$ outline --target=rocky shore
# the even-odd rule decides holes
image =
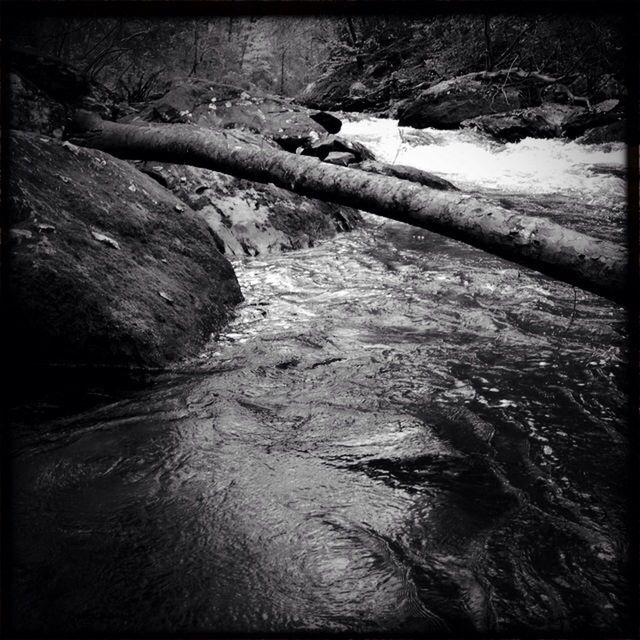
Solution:
[[[144,126],[145,122],[190,122],[204,127],[221,128],[251,144],[301,152],[323,139],[325,158],[339,142],[330,132],[339,130],[340,121],[275,97],[192,78],[170,84],[162,94],[143,104],[117,104],[110,91],[55,60],[27,51],[14,54],[10,86],[11,109],[9,219],[8,303],[12,350],[23,367],[31,364],[134,368],[157,367],[193,355],[231,316],[242,294],[228,257],[302,248],[356,226],[361,216],[354,210],[298,196],[269,185],[253,183],[211,171],[176,165],[122,161],[102,152],[78,148],[64,140],[67,120],[77,107],[93,110],[107,118]]]
[[[78,148],[65,141],[68,119],[78,107],[96,112],[103,118],[142,127],[149,123],[186,123],[227,132],[230,140],[317,157],[323,161],[415,181],[433,188],[455,188],[438,177],[406,167],[380,164],[369,150],[340,137],[340,109],[397,118],[401,127],[472,128],[500,142],[516,142],[526,137],[560,137],[588,144],[625,139],[622,88],[610,83],[593,97],[598,102],[581,104],[569,88],[542,74],[518,69],[464,73],[445,78],[411,62],[410,55],[395,65],[393,46],[372,56],[365,66],[350,62],[331,68],[294,101],[252,87],[221,84],[197,77],[175,78],[143,103],[121,103],[110,90],[57,60],[29,50],[13,51],[10,77],[11,135],[8,289],[12,342],[23,362],[132,367],[158,367],[196,353],[206,340],[226,323],[243,296],[228,258],[303,248],[357,226],[361,215],[352,209],[300,196],[268,184],[251,182],[205,169],[157,162],[122,161],[101,152]]]
[[[527,137],[550,138],[558,137],[577,141],[585,144],[624,141],[625,137],[622,87],[612,86],[608,92],[603,91],[595,96],[596,102],[588,103],[588,98],[576,97],[567,86],[541,74],[520,69],[509,69],[490,72],[473,72],[434,82],[416,82],[417,78],[406,77],[394,85],[395,93],[390,91],[388,80],[372,77],[365,85],[361,78],[346,85],[345,78],[338,71],[327,75],[308,87],[301,97],[301,102],[312,107],[330,109],[348,109],[357,107],[376,115],[398,118],[400,127],[452,129],[469,127],[474,128],[501,142],[516,142]],[[346,78],[350,69],[347,65]]]

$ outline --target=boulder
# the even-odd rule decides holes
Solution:
[[[357,161],[356,156],[352,153],[344,151],[332,151],[325,157],[324,161],[328,163],[343,166],[347,166]]]
[[[354,161],[359,162],[363,160],[375,160],[375,155],[364,145],[355,140],[351,140],[333,135],[326,135],[303,147],[301,151],[303,155],[309,155],[324,160],[332,153],[351,153],[354,157]]]
[[[220,250],[227,255],[239,256],[246,255],[252,256],[313,246],[317,241],[331,237],[338,232],[352,230],[361,219],[360,214],[354,209],[304,197],[268,184],[256,183],[208,170],[189,166],[146,162],[139,164],[140,169],[171,189],[178,197],[201,215],[213,231],[218,239]]]
[[[576,138],[580,136],[590,129],[623,121],[624,117],[624,111],[618,99],[610,99],[597,104],[590,109],[577,113],[563,121],[562,130],[563,135],[569,138]]]
[[[127,163],[102,152],[82,148],[37,134],[16,131],[11,133],[11,180],[8,197],[8,329],[15,355],[22,363],[136,367],[160,366],[178,358],[193,354],[229,319],[231,307],[243,299],[232,266],[218,250],[215,236],[203,220],[165,188]]]
[[[496,113],[517,109],[523,106],[521,92],[516,88],[486,81],[478,78],[478,74],[469,74],[435,84],[423,91],[417,97],[406,100],[398,112],[399,126],[408,126],[416,128],[430,127],[444,129],[458,128],[462,122],[481,115]]]
[[[333,111],[342,110],[347,112],[380,110],[389,106],[389,96],[388,91],[383,91],[384,79],[368,77],[363,79],[363,71],[355,61],[346,61],[329,69],[312,83],[308,84],[297,98],[298,102],[310,108]]]
[[[352,229],[361,218],[353,209],[306,198],[272,186],[238,179],[219,173],[193,167],[147,162],[138,164],[140,169],[168,188],[203,216],[219,240],[219,249],[228,255],[255,255],[307,247],[338,232]],[[342,122],[329,114],[318,114],[256,89],[225,85],[197,78],[188,78],[171,82],[162,97],[140,107],[137,113],[128,115],[120,121],[131,123],[150,121],[187,122],[224,131],[231,145],[237,140],[262,148],[269,147],[300,153],[327,137],[332,140],[321,153],[324,158],[331,151],[354,152],[357,159],[368,155],[369,151],[347,141],[336,142],[320,122],[334,128]]]
[[[309,116],[324,128],[329,134],[337,134],[341,129],[342,125],[342,121],[335,116],[326,112],[319,112],[317,113],[313,113]]]
[[[602,175],[612,175],[625,180],[628,174],[627,167],[623,166],[616,165],[610,164],[599,164],[587,168],[591,174]]]
[[[402,38],[393,38],[388,47],[359,57],[341,56],[340,61],[334,59],[325,72],[313,82],[307,85],[297,98],[300,103],[312,108],[334,111],[343,110],[348,112],[393,113],[395,118],[395,107],[399,100],[416,95],[419,90],[438,81],[442,76],[439,62],[425,60],[425,49],[417,42]]]
[[[39,132],[59,138],[63,135],[66,121],[73,110],[81,108],[99,113],[101,117],[109,119],[118,111],[113,93],[97,82],[91,80],[78,70],[64,63],[60,59],[42,54],[29,48],[12,48],[11,53],[11,69],[8,86],[11,109],[9,110],[10,126],[19,129]]]
[[[150,162],[136,164],[140,170],[152,177],[203,216],[219,240],[219,249],[228,255],[256,255],[311,246],[321,239],[333,236],[336,232],[352,229],[361,218],[353,209],[306,198],[275,187],[238,179],[213,171],[192,167]],[[171,83],[165,95],[120,120],[131,123],[161,120],[167,122],[189,122],[223,131],[232,146],[236,140],[262,148],[269,147],[300,153],[322,140],[329,140],[327,148],[317,153],[325,157],[331,150],[354,153],[357,159],[371,155],[364,147],[355,143],[335,139],[315,120],[311,118],[312,112],[256,90],[224,85],[196,78],[190,78]]]
[[[582,107],[575,107],[554,103],[547,103],[540,106],[516,110],[503,113],[482,115],[462,122],[461,126],[476,129],[502,142],[517,142],[527,137],[538,138],[551,138],[560,136],[562,131],[562,124],[567,118],[584,111]]]
[[[613,142],[624,142],[626,139],[626,126],[623,120],[618,121],[605,125],[588,129],[579,137],[575,141],[582,144],[599,144]]]
[[[276,142],[284,149],[293,152],[301,145],[308,145],[326,133],[324,127],[310,117],[309,113],[301,108],[297,108],[278,98],[271,98],[264,96],[251,96],[245,92],[238,99],[215,102],[208,104],[206,114],[202,106],[195,110],[194,116],[200,124],[217,128],[239,128],[258,133]]]
[[[278,143],[280,147],[292,152],[301,146],[307,146],[328,132],[317,118],[311,118],[312,112],[285,99],[267,94],[257,89],[247,90],[198,78],[183,78],[172,82],[163,96],[141,107],[137,114],[130,114],[120,119],[121,122],[147,121],[152,122],[190,122],[217,129],[238,129],[259,134]],[[320,118],[333,129],[338,125],[324,117]]]
[[[95,111],[104,118],[111,119],[114,114],[114,109],[116,102],[114,94],[104,86],[88,77],[77,69],[63,62],[59,58],[48,56],[29,48],[11,48],[11,70],[30,82],[55,101],[73,108],[80,108]]]
[[[57,137],[61,137],[64,130],[67,114],[67,109],[63,104],[55,100],[39,89],[32,82],[16,73],[11,73],[9,77],[9,98],[11,105],[9,112],[9,124],[13,128],[33,131]]]

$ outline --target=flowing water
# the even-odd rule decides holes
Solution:
[[[602,631],[615,632],[627,624],[627,459],[625,314],[619,306],[451,240],[402,224],[368,216],[360,229],[306,250],[236,261],[235,266],[246,299],[230,327],[181,373],[158,375],[147,388],[104,401],[101,406],[18,425],[13,473],[14,588],[15,622],[20,629],[59,632],[369,630],[424,630],[433,634]],[[548,217],[596,236],[624,242],[623,147],[534,140],[499,146],[468,132],[398,130],[394,121],[366,120],[345,125],[345,134],[363,141],[389,162],[411,164],[443,175],[465,190],[489,193],[519,211]]]

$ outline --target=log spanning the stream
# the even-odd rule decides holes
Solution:
[[[626,252],[621,246],[568,229],[544,219],[520,214],[502,207],[490,199],[461,192],[431,189],[406,180],[322,162],[318,159],[250,145],[219,132],[186,124],[157,124],[131,125],[104,121],[95,114],[80,110],[76,113],[69,140],[77,145],[100,149],[120,158],[158,161],[196,166],[263,183],[270,183],[301,195],[349,206],[429,230],[463,242],[620,303],[630,300]]]

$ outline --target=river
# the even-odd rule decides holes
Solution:
[[[363,227],[306,250],[237,260],[234,264],[245,298],[232,324],[182,369],[157,375],[143,388],[104,396],[98,406],[43,412],[40,419],[15,417],[12,494],[13,552],[12,593],[14,626],[27,632],[96,633],[243,631],[427,631],[435,634],[617,632],[629,623],[626,343],[625,310],[611,302],[424,230],[366,215]],[[619,242],[625,239],[625,183],[619,173],[625,162],[623,145],[582,146],[558,140],[529,140],[502,146],[471,132],[399,129],[394,121],[367,119],[345,124],[343,134],[366,143],[385,161],[409,164],[438,173],[466,190],[487,194],[524,213],[545,216],[570,227]]]

